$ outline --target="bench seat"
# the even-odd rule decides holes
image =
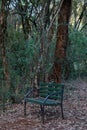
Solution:
[[[47,99],[45,103],[44,102],[46,98],[40,97],[36,97],[38,98],[26,98],[26,101],[32,103],[41,105],[50,106],[48,105],[52,106],[50,105],[55,106],[56,106],[61,103],[56,100],[51,99]]]

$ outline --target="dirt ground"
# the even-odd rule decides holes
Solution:
[[[0,130],[87,130],[87,80],[83,80],[79,79],[77,80],[68,82],[67,84],[66,82],[66,86],[64,94],[64,115],[65,119],[63,121],[61,117],[60,107],[46,107],[45,124],[43,125],[41,121],[40,110],[39,106],[29,104],[28,102],[27,107],[27,117],[25,118],[23,114],[23,104],[15,104],[11,106],[8,106],[8,107],[5,113],[4,113],[0,111]]]

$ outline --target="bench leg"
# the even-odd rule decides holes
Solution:
[[[26,101],[24,101],[24,116],[26,116]]]
[[[61,104],[61,107],[62,119],[64,119],[63,108],[63,104]]]
[[[44,105],[40,105],[42,117],[42,121],[44,125]]]

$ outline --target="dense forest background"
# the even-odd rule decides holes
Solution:
[[[71,8],[71,2],[69,7],[69,0],[11,0],[1,0],[0,3],[0,103],[4,104],[10,100],[15,101],[21,100],[26,92],[29,88],[29,86],[35,86],[37,87],[40,81],[45,81],[54,80],[54,76],[57,82],[62,82],[65,80],[71,79],[75,79],[78,77],[82,78],[87,75],[87,0],[71,0],[72,4]],[[62,57],[58,52],[58,58],[56,53],[61,46],[64,46],[60,49],[63,55]],[[57,71],[55,71],[55,67],[57,63]],[[60,46],[61,40],[63,44]],[[66,20],[61,23],[62,20]],[[67,12],[68,13],[64,13],[64,11]],[[58,47],[57,45],[58,42]]]

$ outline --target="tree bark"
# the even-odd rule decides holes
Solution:
[[[44,28],[46,31],[46,27],[50,24],[50,6],[51,0],[47,0],[46,6],[45,9],[45,14],[44,18],[45,16],[44,21]]]
[[[54,62],[52,74],[50,78],[56,81],[57,82],[61,82],[62,76],[62,69],[64,62],[66,58],[66,51],[68,40],[68,27],[70,15],[71,10],[71,6],[72,0],[63,0],[63,2],[61,6],[58,18],[58,24],[57,39],[56,46],[55,50],[54,59],[55,57]]]
[[[2,4],[0,14],[0,41],[1,51],[2,61],[4,72],[4,79],[8,84],[9,82],[9,76],[8,67],[6,55],[6,50],[5,45],[6,37],[7,23],[7,13],[5,8],[6,6],[6,1],[4,0],[2,0]]]
[[[27,40],[29,36],[30,30],[31,32],[30,22],[29,24],[29,19],[27,17],[25,18],[26,17],[21,15],[22,23],[23,31],[25,40]]]

